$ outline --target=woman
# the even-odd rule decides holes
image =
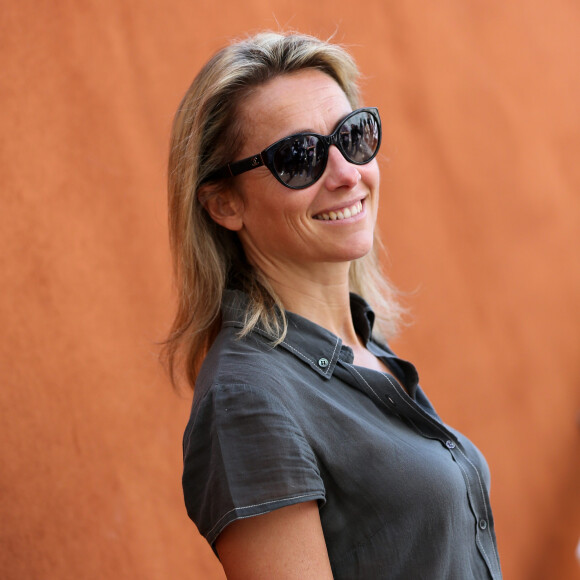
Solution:
[[[197,75],[175,117],[169,168],[170,230],[179,290],[179,306],[167,349],[172,374],[181,364],[195,389],[191,416],[184,435],[184,494],[189,515],[217,553],[229,578],[430,578],[501,578],[488,494],[489,476],[484,458],[466,438],[442,423],[422,391],[413,365],[395,356],[385,342],[396,329],[399,312],[388,284],[380,275],[373,247],[379,198],[379,170],[376,158],[382,140],[378,109],[358,107],[357,68],[342,48],[305,35],[264,33],[227,47],[216,54]]]

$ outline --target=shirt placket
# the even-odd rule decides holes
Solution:
[[[406,393],[393,377],[343,362],[341,366],[354,378],[359,388],[382,409],[402,418],[424,437],[439,441],[446,449],[461,471],[466,486],[469,505],[475,519],[476,530],[475,539],[477,547],[486,564],[490,577],[494,580],[501,580],[498,555],[496,551],[492,517],[488,495],[480,472],[475,464],[470,460],[456,435],[450,432],[437,418],[433,410],[429,413]]]

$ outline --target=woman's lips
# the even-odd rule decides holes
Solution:
[[[346,219],[353,217],[360,213],[362,211],[363,207],[362,201],[358,201],[351,205],[352,206],[347,206],[340,209],[327,212],[323,212],[314,216],[314,219],[326,221],[334,221]]]

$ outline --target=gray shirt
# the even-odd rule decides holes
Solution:
[[[293,313],[288,313],[289,331],[283,343],[272,349],[270,336],[259,329],[240,341],[235,337],[242,325],[245,296],[239,291],[227,291],[222,311],[222,329],[207,355],[197,381],[190,419],[185,432],[183,485],[187,512],[211,545],[229,523],[299,502],[317,500],[332,570],[335,579],[501,579],[489,494],[489,472],[484,457],[468,439],[442,422],[420,388],[415,367],[372,338],[373,312],[360,296],[350,295],[355,329],[372,352],[390,367],[405,389],[391,375],[353,365],[353,353],[335,334]]]

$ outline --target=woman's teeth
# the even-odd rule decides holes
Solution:
[[[362,202],[360,201],[349,207],[346,207],[336,211],[331,211],[327,213],[322,213],[314,216],[315,219],[328,221],[329,220],[333,221],[337,220],[341,220],[356,216],[358,214],[362,211]]]

